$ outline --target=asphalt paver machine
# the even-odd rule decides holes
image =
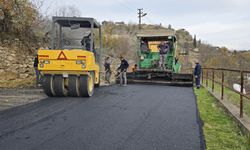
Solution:
[[[178,60],[177,55],[177,39],[173,30],[164,29],[166,30],[160,30],[142,31],[137,34],[138,52],[138,61],[135,66],[132,70],[132,72],[128,72],[127,77],[128,75],[128,82],[133,83],[141,83],[160,84],[186,86],[193,86],[193,74],[181,73],[181,65]],[[167,54],[165,54],[165,60],[163,64],[164,65],[163,69],[160,67],[159,62],[160,61],[159,46],[162,42],[164,43],[168,43],[169,46]],[[145,46],[146,48],[148,50],[145,50]]]

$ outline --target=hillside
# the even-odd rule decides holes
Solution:
[[[49,24],[51,23],[50,19],[42,16],[37,12],[37,8],[30,3],[19,5],[15,4],[15,1],[11,1],[16,5],[23,8],[20,10],[32,9],[32,12],[26,12],[22,15],[31,15],[35,20],[23,23],[18,16],[18,13],[13,13],[14,10],[8,10],[7,6],[5,11],[11,15],[13,15],[11,18],[5,17],[0,21],[1,33],[0,46],[0,50],[2,54],[0,58],[0,74],[2,77],[0,87],[6,87],[10,86],[8,77],[12,77],[11,82],[12,82],[11,87],[16,83],[26,86],[30,86],[34,84],[34,82],[29,82],[31,78],[34,79],[33,60],[36,50],[40,47],[48,47],[50,39],[50,29]],[[174,29],[169,26],[168,28],[158,25],[154,25],[142,24],[142,30],[171,30],[175,31],[178,40],[177,55],[182,65],[182,72],[186,69],[194,66],[194,62],[199,61],[203,67],[218,67],[243,69],[250,70],[248,65],[250,61],[250,51],[239,52],[237,51],[231,52],[225,47],[217,47],[204,43],[200,40],[197,42],[191,34],[186,29]],[[102,21],[103,43],[103,50],[104,56],[108,55],[116,59],[123,55],[130,60],[130,63],[135,63],[137,59],[137,41],[136,34],[139,30],[137,24],[127,24],[122,22]],[[11,22],[10,26],[6,27],[6,22]],[[21,23],[17,26],[13,23]],[[27,17],[23,18],[27,19]]]
[[[149,25],[145,24],[141,27],[143,31],[153,30],[157,31],[166,30],[171,30],[175,31],[178,41],[178,54],[181,53],[178,56],[181,61],[184,68],[188,68],[193,67],[195,61],[199,61],[203,66],[210,67],[222,67],[226,68],[230,63],[230,67],[247,70],[250,70],[247,64],[250,63],[249,55],[250,51],[230,51],[225,47],[219,47],[211,45],[212,44],[203,43],[201,38],[196,42],[196,36],[194,40],[194,38],[187,30],[183,29],[177,29],[167,28],[162,26],[156,25]],[[117,23],[104,21],[103,23],[104,33],[109,41],[117,40],[110,45],[105,45],[104,47],[111,50],[111,54],[112,56],[114,51],[116,55],[124,55],[130,59],[134,59],[136,48],[137,47],[136,40],[136,33],[139,31],[137,25],[133,24]],[[114,43],[120,43],[120,45]]]

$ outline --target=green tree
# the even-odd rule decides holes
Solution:
[[[0,0],[0,42],[3,42],[4,40],[8,40],[10,41],[14,39],[19,39],[22,43],[28,47],[30,47],[30,43],[35,40],[36,40],[36,37],[33,28],[36,27],[39,22],[38,17],[39,13],[34,5],[28,0]]]
[[[196,48],[197,48],[197,44],[196,35],[194,35],[193,43],[193,47]]]

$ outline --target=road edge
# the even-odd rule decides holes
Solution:
[[[193,94],[195,98],[196,112],[196,116],[197,120],[195,121],[197,122],[199,126],[200,140],[200,149],[202,150],[206,150],[206,142],[204,134],[203,129],[204,124],[202,119],[201,118],[199,110],[197,101],[197,97],[194,90],[194,87],[192,87]]]

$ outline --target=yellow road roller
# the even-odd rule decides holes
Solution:
[[[41,81],[42,87],[46,95],[53,97],[61,97],[65,96],[76,97],[91,97],[94,93],[94,88],[99,86],[100,82],[100,63],[101,47],[102,43],[101,39],[101,27],[99,23],[93,18],[72,17],[52,17],[52,28],[50,34],[51,39],[51,43],[50,48],[46,49],[38,49],[38,57],[39,63],[38,68],[41,74]]]

